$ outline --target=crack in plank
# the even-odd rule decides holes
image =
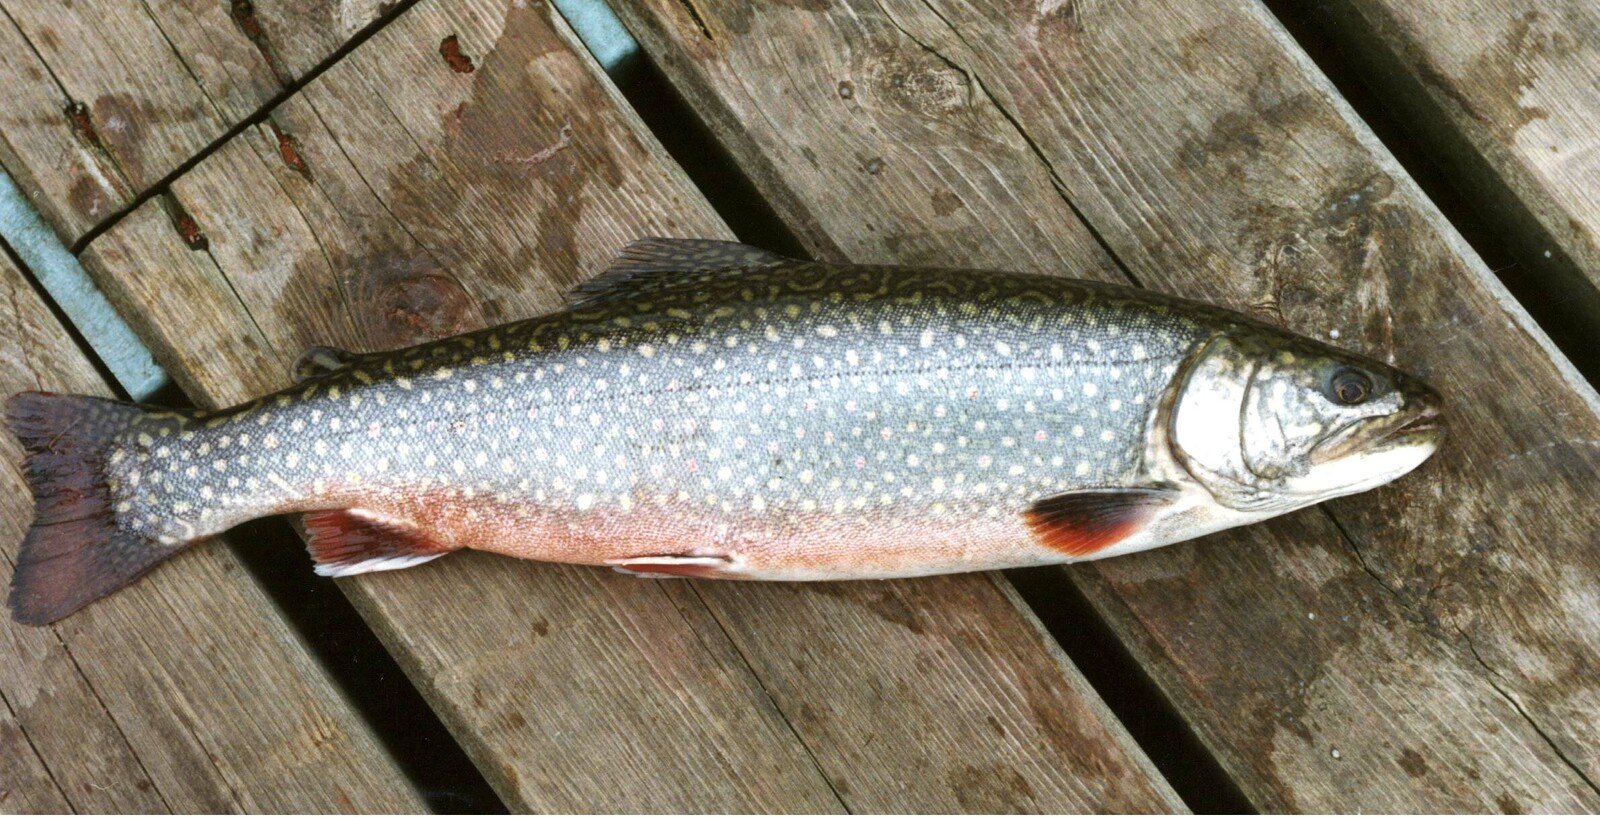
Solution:
[[[1454,646],[1440,630],[1437,617],[1429,613],[1425,606],[1410,598],[1385,580],[1382,574],[1368,562],[1356,540],[1326,506],[1318,506],[1339,533],[1339,540],[1347,546],[1356,564],[1381,588],[1391,595],[1409,620],[1413,620],[1423,634],[1448,647]],[[1497,679],[1503,678],[1502,673],[1487,662],[1478,651],[1472,638],[1463,628],[1456,626],[1455,631],[1477,664],[1483,669],[1482,680],[1510,705],[1513,711],[1524,720],[1552,751],[1559,760],[1596,794],[1600,794],[1600,787],[1583,771],[1578,763],[1568,756],[1543,727]],[[1427,595],[1431,596],[1438,586],[1434,586]]]
[[[705,613],[717,626],[725,641],[738,657],[751,678],[764,695],[799,746],[806,754],[818,776],[828,787],[841,808],[848,814],[854,813],[818,759],[815,752],[792,722],[791,718],[778,703],[773,693],[712,607],[705,600],[699,588],[692,583],[685,583]],[[715,654],[704,641],[704,637],[683,612],[679,609],[680,616],[688,629],[708,654]],[[679,606],[663,585],[663,594],[674,607]]]
[[[77,813],[83,813],[83,809],[73,802],[35,744],[32,738],[18,716],[17,711],[5,696],[4,691],[0,689],[0,704],[11,717],[23,741],[38,761],[40,767],[65,804]]]
[[[128,203],[87,229],[68,249],[75,255],[83,253],[92,242],[122,219],[175,182],[224,145],[248,129],[268,120],[272,111],[318,78],[420,0],[399,0],[390,10],[375,19],[299,78],[285,83],[279,92],[197,152],[183,161],[170,172],[134,195]]]
[[[714,42],[715,38],[712,34],[704,18],[694,3],[694,0],[676,0],[687,12],[705,39]]]
[[[1573,759],[1569,758],[1556,742],[1524,708],[1520,702],[1510,691],[1503,688],[1495,681],[1501,674],[1481,657],[1471,637],[1465,631],[1458,628],[1458,632],[1475,660],[1488,674],[1485,679],[1494,690],[1501,695],[1544,741],[1556,755],[1563,762],[1592,790],[1600,795],[1600,785],[1596,784]]]

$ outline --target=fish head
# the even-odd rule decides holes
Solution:
[[[1223,504],[1241,511],[1277,513],[1377,487],[1414,470],[1435,451],[1443,433],[1440,396],[1427,385],[1387,364],[1300,337],[1247,328],[1215,337],[1192,359],[1176,387],[1169,420],[1171,447],[1178,461]]]

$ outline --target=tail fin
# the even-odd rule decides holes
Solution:
[[[15,620],[25,624],[41,625],[56,621],[125,585],[191,543],[164,544],[120,526],[106,472],[117,434],[136,422],[145,412],[140,406],[86,396],[22,392],[6,402],[6,420],[26,452],[25,476],[35,498],[35,516],[19,550],[9,601]]]

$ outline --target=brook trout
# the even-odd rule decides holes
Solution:
[[[7,403],[8,423],[24,445],[37,512],[21,549],[9,602],[19,622],[48,623],[129,582],[170,555],[253,517],[301,511],[318,573],[339,576],[414,566],[466,547],[523,558],[608,566],[639,575],[786,580],[883,578],[1057,563],[1135,552],[1262,519],[1391,481],[1425,461],[1440,440],[1439,397],[1425,385],[1387,365],[1215,308],[1126,287],[1034,275],[804,263],[725,241],[650,239],[630,246],[610,272],[577,289],[568,308],[555,314],[391,352],[358,355],[318,348],[302,359],[297,386],[221,412],[168,411],[80,396],[21,393]]]

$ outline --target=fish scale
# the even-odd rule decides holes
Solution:
[[[656,240],[634,245],[612,272],[576,289],[572,306],[555,314],[389,353],[362,355],[314,349],[297,369],[315,375],[289,390],[211,414],[137,413],[111,434],[104,471],[118,530],[170,550],[261,515],[305,510],[320,571],[333,575],[407,566],[465,547],[529,558],[615,566],[646,574],[785,579],[884,577],[1048,563],[1148,547],[1261,517],[1261,511],[1223,508],[1173,444],[1178,396],[1193,388],[1195,406],[1229,398],[1228,380],[1263,371],[1257,360],[1336,353],[1228,312],[1124,287],[1034,275],[799,262],[725,242]],[[1218,338],[1271,341],[1235,366]],[[1223,379],[1194,386],[1192,371],[1214,369]]]
[[[132,501],[157,507],[163,495],[193,508],[207,505],[200,492],[222,498],[194,523],[172,516],[151,533],[176,539],[226,529],[239,521],[308,502],[408,511],[413,493],[440,490],[461,503],[534,504],[571,516],[574,525],[652,505],[724,537],[742,527],[769,530],[779,515],[826,515],[875,526],[929,515],[1019,516],[1035,498],[1137,479],[1147,424],[1178,363],[1206,334],[1191,320],[1170,321],[1159,304],[1131,317],[1119,298],[1080,282],[955,271],[914,272],[890,267],[841,268],[798,262],[688,276],[666,291],[618,300],[363,361],[286,393],[207,420],[179,455],[156,458],[168,475]],[[537,556],[539,544],[487,524],[495,546]],[[595,553],[595,562],[628,554]]]

